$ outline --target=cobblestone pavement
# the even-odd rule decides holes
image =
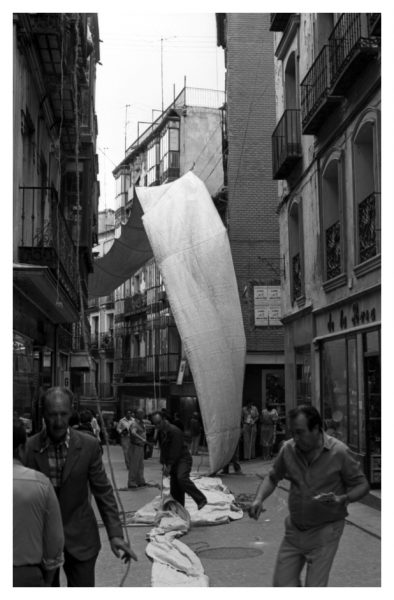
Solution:
[[[211,587],[271,587],[272,576],[277,552],[283,535],[283,522],[287,512],[287,490],[278,487],[265,504],[266,509],[257,523],[246,515],[240,520],[224,525],[195,527],[181,540],[200,556]],[[332,570],[329,583],[330,587],[379,587],[381,583],[380,570],[380,511],[357,503],[350,506],[350,513]],[[138,563],[132,562],[124,587],[150,587],[151,563],[145,554],[146,536],[151,527],[136,526],[127,528],[131,543],[139,558]],[[244,500],[253,495],[262,475],[267,472],[270,464],[257,460],[242,463],[243,475],[221,475],[223,483],[228,486],[232,493]],[[96,586],[107,587],[118,587],[127,567],[111,553],[104,527],[99,527],[103,546],[96,567]],[[134,511],[160,493],[157,487],[148,487],[135,490],[124,490],[119,492],[125,512]],[[120,446],[111,446],[111,459],[118,488],[124,488],[128,481]],[[145,461],[145,479],[160,486],[161,472],[156,449],[153,457]],[[206,472],[207,457],[194,457],[193,469],[202,473]],[[104,459],[107,466],[106,450]],[[355,516],[351,515],[355,508]]]

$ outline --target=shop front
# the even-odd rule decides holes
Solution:
[[[380,298],[372,295],[354,302],[333,307],[331,311],[316,311],[316,331],[320,334],[313,340],[318,357],[320,377],[320,408],[327,432],[346,443],[355,454],[362,465],[371,485],[380,488],[381,476],[381,351]],[[322,335],[327,329],[330,333]]]

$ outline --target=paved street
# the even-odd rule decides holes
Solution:
[[[181,540],[198,554],[202,562],[211,587],[270,587],[276,554],[283,534],[283,521],[287,512],[286,482],[265,502],[266,509],[257,523],[245,515],[243,519],[224,525],[195,527]],[[330,577],[330,587],[380,587],[380,511],[360,503],[350,505],[350,513]],[[139,558],[138,564],[133,562],[124,587],[150,587],[151,563],[145,554],[146,534],[151,530],[149,526],[128,527],[129,539]],[[243,475],[222,476],[222,480],[236,496],[242,494],[239,499],[244,502],[257,488],[259,476],[267,472],[269,464],[258,459],[242,464]],[[100,527],[103,546],[96,568],[96,585],[104,587],[118,587],[126,567],[112,555],[104,528]],[[124,490],[119,492],[126,512],[135,511],[159,493],[158,488],[149,487],[134,491]],[[118,488],[124,488],[128,481],[120,446],[111,446],[111,459]],[[152,458],[145,461],[146,481],[159,484],[161,480],[161,470],[158,460],[158,453],[156,449]],[[202,473],[206,472],[207,456],[194,457],[194,469]],[[105,449],[105,463],[108,464]]]

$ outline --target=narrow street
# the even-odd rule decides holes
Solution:
[[[181,539],[199,556],[212,587],[270,587],[277,552],[283,533],[283,522],[287,512],[286,481],[266,502],[266,509],[257,523],[246,515],[240,520],[225,525],[196,527]],[[380,511],[360,503],[350,505],[347,523],[331,573],[329,585],[333,587],[380,587]],[[160,493],[157,487],[147,487],[135,491],[123,490],[128,481],[120,446],[110,446],[110,453],[116,481],[126,514],[135,511]],[[139,558],[139,562],[131,565],[124,587],[150,587],[151,563],[145,553],[146,535],[150,530],[151,526],[132,526],[127,528],[131,543]],[[269,463],[257,459],[241,464],[244,474],[220,477],[234,495],[244,501],[255,492],[261,475],[267,472]],[[112,555],[104,528],[100,527],[102,546],[96,569],[96,587],[118,587],[125,572],[126,567]],[[158,459],[158,452],[155,448],[153,457],[145,461],[146,482],[159,484],[161,480],[161,470]],[[204,473],[207,462],[207,456],[195,457],[193,470]],[[105,463],[108,468],[107,453],[105,449]]]

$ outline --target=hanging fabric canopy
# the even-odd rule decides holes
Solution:
[[[130,216],[126,224],[121,226],[121,230],[120,237],[115,239],[109,251],[101,258],[97,259],[94,263],[94,273],[89,275],[89,297],[97,297],[109,295],[119,286],[147,262],[152,256],[152,250],[149,242],[141,219],[143,212],[139,202],[136,198],[132,204]]]
[[[135,214],[141,209],[142,227],[138,223],[126,224],[115,248],[116,260],[130,265],[133,259],[127,255],[136,247],[136,239],[142,240],[142,229],[145,231],[164,282],[172,313],[183,344],[196,389],[209,451],[210,472],[214,473],[230,461],[239,439],[246,343],[238,290],[227,232],[204,184],[192,171],[172,183],[161,186],[136,189],[140,205]],[[108,261],[99,275],[101,282],[105,282],[105,295],[111,292],[120,282],[114,283],[109,291],[110,265]],[[123,273],[124,265],[116,264],[116,278]],[[148,254],[146,242],[143,242],[142,250]],[[91,284],[102,295],[102,287]],[[135,230],[137,238],[133,238],[131,227]],[[134,272],[128,267],[128,278]],[[99,266],[104,258],[97,261]]]

